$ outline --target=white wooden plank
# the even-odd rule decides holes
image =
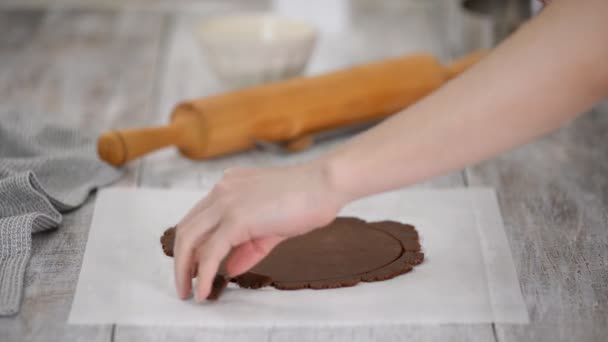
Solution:
[[[608,234],[606,214],[608,161],[605,150],[608,106],[598,106],[595,112],[540,140],[468,169],[466,174],[469,185],[495,186],[505,222],[506,233],[510,243],[521,285],[531,319],[530,325],[496,324],[497,341],[605,341],[608,333]],[[461,13],[451,13],[451,22],[456,24],[451,33],[453,52],[476,46],[481,47],[488,46],[491,21]]]
[[[607,210],[608,204],[608,160],[606,150],[606,132],[608,128],[608,106],[599,106],[598,109],[559,131],[531,144],[469,169],[467,173],[471,185],[491,185],[497,187],[499,201],[505,218],[506,232],[510,242],[522,289],[531,318],[531,324],[527,326],[497,325],[497,333],[499,341],[605,341],[608,331],[608,219]]]
[[[75,11],[54,10],[50,11],[0,11],[0,104],[22,110],[26,116],[29,110],[47,112],[64,125],[95,131],[134,124],[150,117],[149,104],[153,96],[160,37],[164,22],[164,15],[147,13],[98,11]],[[25,297],[20,313],[14,317],[0,318],[0,341],[110,341],[112,334],[112,326],[65,326],[75,288],[87,237],[93,206],[92,198],[82,208],[65,215],[64,222],[58,230],[34,235],[32,257],[25,276]],[[133,171],[122,184],[134,184],[135,180]]]
[[[195,10],[207,11],[211,7],[217,6],[219,8],[225,7],[225,5],[237,4],[242,8],[253,2],[260,3],[268,3],[272,0],[207,0],[203,1],[199,0],[3,0],[0,4],[0,9],[45,9],[51,7],[59,6],[63,8],[91,10],[121,10],[128,9],[161,11],[163,12],[177,10]]]

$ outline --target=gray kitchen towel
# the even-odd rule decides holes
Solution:
[[[61,212],[74,209],[83,203],[93,190],[117,180],[121,172],[99,161],[96,154],[93,134],[88,134],[58,126],[52,122],[52,116],[40,114],[26,113],[0,108],[0,316],[16,314],[19,310],[23,294],[23,283],[25,271],[31,252],[32,234],[58,227],[62,220]]]

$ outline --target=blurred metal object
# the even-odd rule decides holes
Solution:
[[[530,0],[466,0],[461,4],[465,10],[488,18],[492,23],[491,27],[492,31],[492,40],[495,45],[507,37],[516,30],[520,25],[531,17],[532,13],[532,8]]]
[[[460,36],[452,39],[452,43],[456,54],[462,54],[473,50],[482,48],[486,49],[494,47],[516,30],[522,24],[532,16],[532,2],[537,0],[465,0],[459,2],[460,7],[457,12],[456,22],[452,22],[450,26],[456,25],[461,28],[457,31]]]
[[[498,43],[515,31],[523,22],[530,18],[531,14],[531,0],[465,0],[463,3],[463,8],[468,11],[491,18],[492,23],[493,43]]]

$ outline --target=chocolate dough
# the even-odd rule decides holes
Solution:
[[[322,289],[353,286],[362,281],[368,282],[386,280],[410,271],[423,261],[424,255],[421,251],[418,234],[413,226],[392,221],[368,222],[355,218],[341,216],[325,227],[314,230],[310,233],[289,239],[279,245],[264,259],[249,272],[231,279],[241,287],[248,288],[258,288],[270,285],[278,289],[288,290],[309,288],[314,289]],[[173,245],[175,237],[175,227],[167,229],[161,238],[161,244],[166,255],[173,256]]]
[[[211,290],[209,295],[208,295],[206,299],[209,300],[217,300],[220,296],[223,291],[226,287],[228,283],[228,279],[225,277],[221,275],[217,274],[214,279],[213,281]]]
[[[174,247],[176,231],[176,227],[175,226],[167,229],[163,234],[160,239],[161,245],[164,253],[168,256],[173,257],[174,255],[173,251]]]

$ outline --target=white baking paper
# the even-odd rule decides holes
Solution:
[[[258,290],[241,289],[231,284],[218,301],[199,304],[178,299],[174,288],[172,259],[162,253],[158,240],[164,229],[176,223],[204,193],[172,190],[137,189],[110,189],[102,191],[98,197],[76,293],[69,318],[71,324],[191,325],[212,327],[337,326],[351,325],[362,326],[415,323],[481,323],[485,322],[528,323],[528,315],[522,296],[494,191],[483,187],[439,190],[406,190],[383,194],[358,201],[345,208],[341,214],[356,216],[370,221],[388,219],[414,224],[420,232],[426,260],[409,273],[383,282],[361,283],[354,287],[326,290],[281,291],[269,287]]]

